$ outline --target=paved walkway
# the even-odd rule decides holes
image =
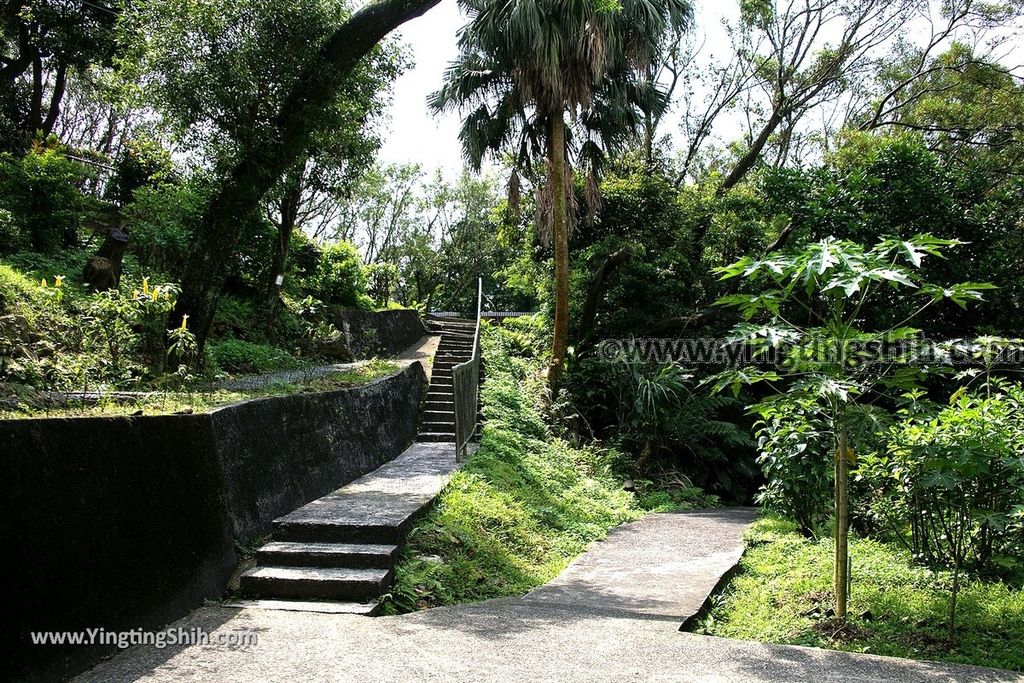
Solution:
[[[721,639],[679,632],[679,622],[694,611],[722,571],[734,562],[750,512],[744,509],[655,515],[616,530],[604,542],[595,545],[555,581],[520,599],[496,600],[469,606],[436,609],[398,617],[375,618],[251,609],[241,611],[215,607],[200,609],[174,626],[220,633],[256,632],[258,644],[237,648],[211,645],[163,649],[137,646],[80,677],[79,681],[354,681],[680,681],[684,682],[841,681],[864,683],[887,681],[1024,681],[1024,677],[1009,672]]]
[[[298,384],[310,382],[337,373],[350,371],[368,364],[370,360],[360,360],[355,362],[325,365],[258,375],[245,376],[213,383],[210,387],[221,390],[237,392],[258,390],[276,384]],[[395,360],[403,366],[415,361],[421,361],[429,379],[431,366],[431,360],[436,351],[439,337],[435,336],[425,336],[417,342],[397,356]]]

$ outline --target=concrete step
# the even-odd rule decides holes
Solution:
[[[333,600],[359,602],[369,602],[378,598],[387,590],[392,578],[392,569],[366,568],[360,569],[340,568],[286,567],[267,566],[250,569],[241,576],[240,589],[245,595],[275,598]]]
[[[425,443],[454,443],[455,440],[454,433],[444,433],[420,432],[417,436],[417,441]]]
[[[425,511],[456,468],[453,455],[446,448],[420,442],[377,470],[274,521],[274,537],[276,541],[316,543],[351,543],[401,545],[406,532],[418,515]]]
[[[412,519],[408,524],[403,520],[391,521],[380,523],[368,517],[366,519],[352,522],[340,522],[332,519],[291,522],[274,521],[274,536],[289,542],[304,543],[400,545],[405,533],[411,525]]]
[[[432,407],[437,408],[438,404],[442,404],[440,411],[454,411],[454,399],[453,392],[444,392],[436,390],[427,394],[426,410],[430,410]]]
[[[423,422],[420,428],[422,432],[438,434],[447,433],[454,435],[455,431],[454,421],[449,422]]]
[[[426,400],[427,403],[442,403],[451,404],[453,410],[454,399],[453,388],[452,386],[443,387],[435,386],[428,389]]]
[[[469,350],[464,353],[451,355],[447,355],[439,359],[436,358],[432,368],[451,368],[462,364],[472,360],[472,354]]]
[[[375,616],[380,610],[380,602],[374,601],[364,603],[352,602],[272,599],[256,599],[237,599],[224,603],[224,607],[242,609],[257,609],[277,611],[305,612],[327,614],[342,614],[364,616]]]
[[[375,568],[392,568],[397,560],[398,545],[318,543],[286,542],[276,541],[265,545],[257,551],[257,564],[264,566]]]
[[[454,400],[450,397],[446,400],[433,400],[428,397],[424,406],[424,410],[428,412],[454,412]]]
[[[435,355],[443,355],[448,353],[465,354],[471,354],[474,348],[473,344],[468,342],[464,344],[460,343],[442,342],[438,347]]]
[[[429,409],[423,412],[423,419],[425,422],[454,423],[455,414],[453,409],[447,410],[429,410]]]

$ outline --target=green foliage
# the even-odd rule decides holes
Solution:
[[[241,151],[266,140],[275,117],[305,66],[312,60],[323,43],[351,14],[351,3],[320,0],[269,1],[231,0],[192,4],[186,12],[175,0],[161,0],[140,5],[125,17],[124,30],[146,36],[144,41],[133,41],[136,50],[123,78],[144,85],[139,94],[162,115],[165,128],[173,132],[179,144],[202,154],[214,164],[224,164]],[[318,138],[310,151],[331,169],[344,171],[344,159],[327,160],[336,152],[353,159],[365,153],[363,135],[372,136],[372,129],[361,130],[382,106],[386,87],[402,70],[402,57],[393,44],[376,47],[352,72],[331,105],[314,114]]]
[[[164,273],[182,273],[193,237],[193,230],[206,198],[206,190],[197,186],[199,182],[194,180],[189,182],[168,182],[155,185],[140,185],[131,191],[132,200],[123,209],[127,230],[132,241],[132,248],[141,267]]]
[[[372,308],[372,302],[367,295],[367,276],[360,254],[353,244],[345,242],[339,242],[323,248],[316,269],[308,282],[308,287],[315,297],[327,303],[351,307]]]
[[[17,223],[14,216],[9,210],[0,208],[0,251],[6,252],[18,250],[27,246],[27,241],[23,239],[22,232]]]
[[[110,181],[107,191],[107,197],[123,205],[133,201],[137,190],[146,186],[155,187],[175,179],[174,163],[170,153],[154,140],[145,137],[141,137],[127,142],[121,156],[117,162],[116,170]]]
[[[652,482],[644,488],[651,489],[644,493],[638,491],[637,504],[644,510],[651,512],[660,512],[707,509],[719,507],[721,502],[718,496],[709,494],[700,488],[685,485],[669,490],[657,488]],[[642,485],[647,482],[637,482]]]
[[[392,612],[520,594],[554,577],[589,543],[604,536],[609,528],[642,515],[633,498],[608,471],[609,454],[593,447],[580,448],[552,436],[539,411],[543,383],[538,374],[541,363],[509,354],[522,343],[503,328],[487,328],[483,339],[489,375],[483,389],[485,424],[480,447],[441,495],[434,509],[412,529],[387,608]]]
[[[692,373],[673,363],[658,363],[623,354],[612,360],[582,358],[571,369],[566,381],[566,389],[574,406],[585,415],[587,425],[629,457],[628,471],[639,477],[651,476],[660,469],[673,470],[723,498],[734,501],[748,501],[756,474],[750,459],[754,443],[741,414],[743,405],[731,397],[709,396],[698,384]]]
[[[148,279],[143,279],[138,288],[129,292],[130,284],[122,282],[122,287],[91,295],[84,302],[85,323],[90,337],[101,341],[107,348],[112,373],[119,376],[124,369],[123,361],[138,361],[140,345],[148,341],[150,350],[158,347],[162,339],[163,328],[153,323],[162,322],[173,306],[173,298],[178,293],[174,285],[164,285],[150,288]],[[144,337],[148,331],[148,340]]]
[[[907,240],[942,226],[943,235],[960,240],[961,244],[943,259],[928,259],[922,266],[922,277],[933,282],[969,280],[999,283],[1000,288],[966,312],[949,304],[930,307],[916,318],[915,324],[931,335],[971,337],[990,329],[1003,333],[1023,328],[1024,320],[1020,303],[1024,282],[1014,264],[1024,256],[1024,242],[1015,226],[1021,219],[1021,183],[1015,178],[1005,179],[993,167],[967,167],[947,162],[919,135],[909,133],[889,136],[847,133],[823,166],[801,171],[785,169],[764,171],[758,178],[758,193],[763,199],[762,209],[775,224],[792,227],[791,243],[799,247],[831,236],[867,245],[883,234]],[[893,295],[885,306],[867,312],[870,326],[885,327],[914,313],[914,303]]]
[[[845,579],[849,509],[848,463],[865,444],[854,429],[855,423],[872,421],[872,402],[891,392],[915,389],[929,365],[916,363],[915,349],[883,357],[877,354],[889,344],[920,340],[920,331],[906,325],[929,306],[946,300],[965,308],[968,301],[977,301],[992,285],[965,283],[942,286],[925,281],[919,272],[925,259],[939,257],[958,242],[920,234],[911,239],[883,238],[872,248],[829,237],[803,249],[756,258],[748,257],[719,270],[724,280],[743,276],[757,291],[724,296],[717,303],[737,309],[746,321],[735,326],[729,340],[752,352],[755,361],[776,354],[770,362],[727,369],[710,380],[717,392],[731,386],[736,394],[745,385],[767,384],[779,393],[761,400],[751,409],[764,419],[762,464],[770,480],[766,491],[798,514],[805,531],[817,520],[804,505],[823,502],[819,484],[822,471],[813,465],[808,469],[807,438],[818,440],[810,455],[835,453],[836,609],[840,618],[845,618],[847,584]],[[892,300],[898,290],[901,300],[912,303],[910,316],[880,331],[860,328],[870,311]],[[810,501],[795,501],[794,484],[813,495]]]
[[[218,370],[234,374],[260,374],[292,369],[298,367],[298,361],[286,351],[273,346],[229,338],[209,344],[206,349],[207,361],[214,371]]]
[[[83,165],[67,158],[59,147],[46,142],[37,144],[22,158],[0,153],[0,209],[7,211],[10,218],[3,231],[12,235],[11,241],[0,242],[0,253],[8,253],[27,246],[38,252],[53,253],[64,247],[76,246],[78,230],[85,219],[95,211],[97,205],[80,192],[77,185],[89,175]]]
[[[952,643],[947,638],[945,628],[946,592],[952,580],[948,572],[930,570],[913,564],[909,553],[891,545],[867,539],[853,539],[851,545],[856,589],[851,593],[850,619],[844,628],[827,615],[830,590],[832,539],[811,540],[798,533],[795,524],[772,517],[760,518],[747,535],[748,550],[741,561],[739,574],[731,581],[698,631],[709,635],[766,642],[828,648],[860,653],[970,664],[1024,671],[1024,594],[1019,585],[971,579],[962,587],[961,629]]]
[[[397,265],[390,263],[377,263],[366,267],[367,294],[377,307],[387,307],[395,291],[399,278],[399,271]]]
[[[580,310],[591,278],[608,256],[626,247],[632,255],[612,271],[605,284],[602,309],[590,332],[598,338],[622,337],[664,319],[690,312],[700,299],[701,290],[698,284],[701,256],[687,212],[678,193],[664,174],[648,172],[642,165],[628,160],[611,167],[601,182],[602,208],[595,223],[579,225],[570,244],[578,251],[574,277],[574,320],[580,326]],[[645,301],[645,306],[635,306],[636,301]]]
[[[902,413],[903,419],[886,433],[887,450],[866,456],[858,471],[875,492],[872,509],[917,557],[926,563],[954,568],[963,565],[991,574],[1014,572],[1024,575],[1024,441],[1024,389],[1020,385],[993,380],[977,389],[956,391],[948,406],[936,411],[912,402]]]
[[[833,441],[828,422],[822,415],[816,402],[806,399],[798,399],[793,401],[777,402],[763,408],[757,436],[760,453],[757,460],[767,480],[758,496],[758,502],[768,509],[776,511],[796,521],[805,535],[811,536],[826,520],[831,502]]]
[[[511,152],[517,164],[526,165],[546,155],[542,142],[545,118],[569,113],[589,135],[578,151],[585,161],[596,164],[604,156],[600,144],[612,148],[626,141],[637,128],[642,113],[663,112],[667,98],[657,83],[641,83],[639,73],[661,59],[666,45],[688,27],[692,18],[692,6],[683,0],[646,0],[624,4],[619,11],[607,11],[606,4],[585,0],[523,0],[519,2],[463,3],[471,19],[460,35],[460,53],[446,73],[443,87],[431,97],[431,106],[437,111],[462,108],[469,112],[459,135],[468,160],[477,169],[487,154]]]
[[[0,264],[0,307],[26,320],[31,331],[29,343],[18,343],[17,356],[0,371],[1,379],[36,389],[50,391],[117,389],[135,389],[163,364],[162,344],[166,315],[175,300],[176,288],[170,284],[150,286],[148,279],[133,281],[125,277],[120,288],[97,294],[89,294],[69,284],[64,276],[44,277],[37,282],[29,279],[16,269]]]
[[[5,313],[13,308],[17,304],[24,306],[41,302],[39,284],[27,278],[24,274],[5,264],[0,263],[0,313]]]

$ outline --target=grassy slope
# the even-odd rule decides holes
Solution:
[[[764,518],[748,534],[748,551],[741,564],[741,569],[699,631],[712,635],[785,644],[796,644],[892,656],[965,663],[1024,671],[1024,591],[999,583],[973,581],[963,588],[958,609],[958,636],[951,646],[944,641],[949,575],[912,565],[907,552],[872,540],[852,540],[853,578],[850,626],[840,633],[824,613],[831,605],[832,540],[810,541],[796,532],[793,524],[772,518]]]
[[[442,494],[435,508],[412,530],[388,608],[392,612],[522,594],[554,577],[592,541],[603,537],[611,527],[643,516],[644,510],[611,472],[609,454],[590,447],[579,448],[553,436],[537,410],[542,387],[537,373],[542,363],[529,357],[536,340],[529,340],[528,324],[503,327],[487,329],[483,342],[488,375],[483,390],[485,425],[480,448]],[[694,503],[706,502],[695,496]]]
[[[206,376],[196,377],[177,390],[153,377],[129,378],[119,383],[108,378],[72,381],[76,375],[90,369],[94,375],[108,362],[108,352],[104,346],[76,352],[67,347],[67,339],[75,337],[69,331],[81,322],[81,311],[74,306],[83,304],[88,294],[70,280],[64,283],[64,302],[57,302],[52,273],[68,272],[68,264],[85,258],[79,253],[71,252],[56,258],[21,253],[22,260],[33,256],[27,266],[0,261],[0,316],[23,316],[40,341],[29,347],[43,358],[37,373],[14,372],[14,381],[6,382],[12,362],[25,363],[0,356],[0,399],[17,396],[20,401],[13,409],[9,401],[0,402],[0,420],[47,416],[53,417],[119,415],[174,413],[186,409],[201,412],[252,398],[283,395],[307,391],[326,391],[365,384],[397,372],[399,366],[385,361],[375,361],[355,370],[336,373],[315,380],[292,384],[276,383],[253,391],[235,392],[209,390],[208,385],[215,368],[207,368]],[[296,359],[284,350],[264,344],[256,344],[229,338],[212,342],[208,348],[215,353],[228,347],[252,365],[238,374],[261,374],[320,364],[316,359]],[[44,396],[37,394],[36,389],[87,390],[102,393],[121,390],[153,393],[133,400],[104,399],[94,402],[55,405]],[[226,312],[236,327],[253,326],[254,312],[235,300],[227,299]],[[144,361],[129,354],[127,363],[140,372]],[[22,381],[20,375],[37,374],[34,387]],[[0,337],[0,354],[5,352],[9,341]],[[40,279],[46,279],[51,287],[41,287]]]

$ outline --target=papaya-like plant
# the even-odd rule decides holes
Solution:
[[[944,286],[926,281],[920,269],[925,258],[943,258],[943,252],[962,243],[922,234],[907,240],[887,236],[870,249],[856,243],[830,237],[798,249],[759,258],[748,257],[718,270],[722,279],[744,277],[752,291],[727,295],[716,303],[737,309],[745,320],[735,326],[727,342],[751,349],[751,365],[729,368],[709,379],[716,392],[731,387],[737,394],[743,385],[768,384],[774,391],[751,408],[766,421],[778,415],[780,405],[797,405],[816,416],[821,427],[805,432],[818,443],[798,444],[789,452],[801,453],[813,446],[834,454],[834,498],[835,544],[834,585],[836,618],[846,618],[848,590],[849,468],[856,460],[856,445],[851,442],[851,425],[882,397],[894,398],[917,387],[926,374],[943,368],[928,362],[928,347],[919,331],[909,324],[925,310],[947,300],[964,307],[994,285],[968,282]],[[874,307],[893,308],[894,298],[913,303],[910,315],[882,329],[863,329],[866,314]],[[821,449],[822,438],[831,440],[830,448]],[[885,319],[875,314],[871,320]]]

